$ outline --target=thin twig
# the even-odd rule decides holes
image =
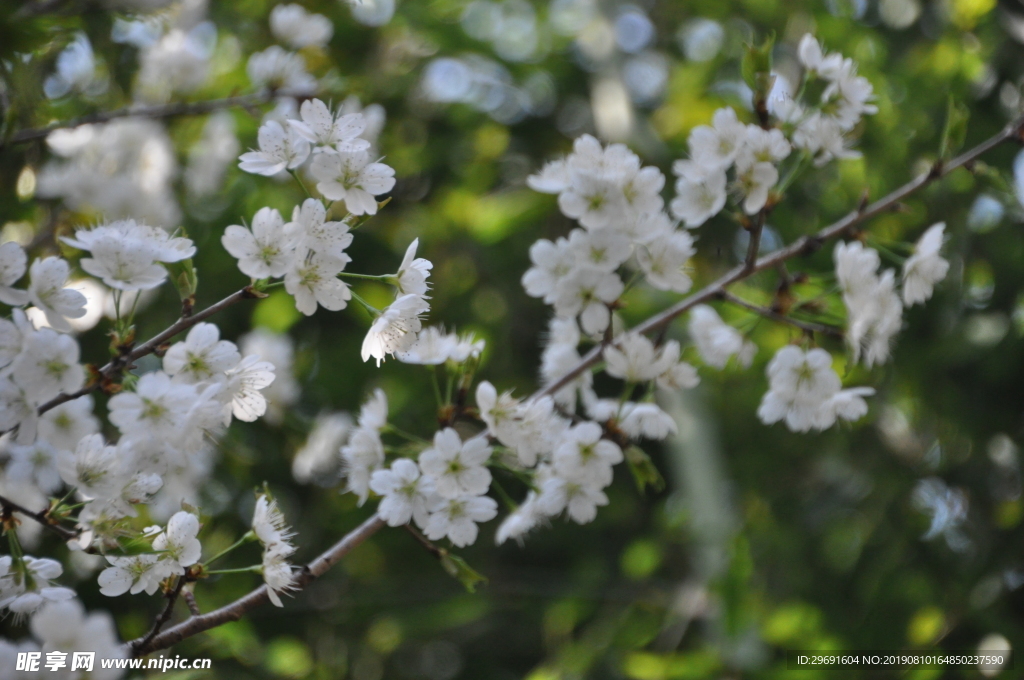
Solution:
[[[745,270],[752,271],[757,259],[759,253],[761,241],[766,214],[766,210],[763,208],[758,213],[752,226],[749,231],[749,242],[746,257],[744,263]]]
[[[48,530],[59,536],[66,542],[78,538],[79,532],[65,528],[54,522],[49,513],[49,508],[40,512],[34,512],[10,500],[3,496],[0,496],[0,505],[3,509],[13,511],[25,516],[35,521]]]
[[[153,627],[145,637],[132,643],[140,649],[149,644],[160,632],[163,627],[170,619],[173,613],[174,606],[187,580],[187,573],[179,576],[175,586],[171,591],[167,593],[167,603],[164,609],[155,621]]]
[[[14,17],[19,19],[24,18],[29,18],[57,11],[69,0],[41,0],[34,3],[28,3],[15,13]]]
[[[43,138],[55,130],[75,128],[87,124],[108,122],[115,119],[128,117],[147,118],[164,118],[182,116],[201,115],[226,108],[247,107],[268,103],[279,97],[290,97],[298,99],[306,99],[316,96],[316,92],[295,92],[279,90],[265,90],[261,92],[198,102],[145,106],[133,105],[114,110],[97,112],[69,120],[55,123],[44,127],[27,129],[13,133],[7,140],[0,140],[0,147],[24,143]]]
[[[407,524],[403,526],[407,531],[417,542],[437,559],[443,559],[445,552],[428,539],[411,524]]]
[[[841,338],[845,337],[842,329],[829,325],[801,321],[774,311],[768,308],[756,305],[727,291],[723,291],[720,295],[722,299],[755,313],[765,318],[794,326],[810,333],[819,333]]]
[[[170,646],[202,632],[239,619],[248,611],[269,601],[266,585],[262,585],[246,595],[223,607],[205,614],[196,615],[156,635],[150,640],[141,639],[127,643],[127,651],[133,657],[139,657]],[[375,514],[368,519],[295,574],[293,585],[295,590],[300,590],[321,576],[352,550],[386,525],[384,520]]]
[[[699,304],[718,298],[727,287],[760,271],[774,267],[790,259],[814,253],[826,242],[840,237],[862,222],[891,210],[907,197],[956,169],[971,163],[989,151],[1007,141],[1017,139],[1024,131],[1024,115],[1005,126],[1002,131],[948,162],[936,165],[928,172],[922,174],[878,200],[868,205],[860,205],[847,215],[812,235],[802,236],[789,245],[774,251],[756,260],[751,268],[742,263],[703,288],[634,327],[630,332],[647,334],[663,327],[682,314]],[[555,394],[599,361],[604,347],[603,343],[592,347],[571,370],[534,393],[533,398]],[[613,344],[619,344],[623,336],[619,336]]]
[[[190,612],[194,616],[200,616],[202,613],[197,604],[194,593],[187,588],[183,590],[182,595]]]
[[[135,361],[154,352],[164,343],[173,337],[215,314],[241,301],[258,297],[251,287],[247,286],[201,311],[188,316],[182,316],[173,324],[126,354],[112,360],[98,370],[99,378],[74,393],[62,393],[40,406],[37,411],[41,415],[57,406],[95,391],[103,386],[104,382],[116,378],[122,371],[132,368]]]

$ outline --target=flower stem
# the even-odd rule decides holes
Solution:
[[[205,562],[206,567],[207,566],[222,557],[228,554],[235,549],[246,543],[256,540],[256,536],[254,532],[250,530],[240,538],[233,544]]]
[[[438,408],[441,408],[444,404],[442,397],[437,373],[436,366],[432,365],[430,366],[431,380],[434,393]]]
[[[344,277],[371,280],[385,280],[391,277],[391,275],[369,275],[347,272],[339,272],[337,276]]]
[[[311,194],[294,169],[287,170],[298,183],[308,198],[312,198]]]
[[[406,439],[413,442],[430,445],[431,442],[417,435],[405,431],[389,423],[384,426],[384,431],[387,432],[393,433]]]
[[[354,299],[358,302],[374,317],[378,316],[383,312],[370,304],[362,298],[359,294],[354,291],[351,291],[353,299]]]
[[[515,512],[519,507],[503,487],[496,479],[492,478],[492,487],[510,512]]]
[[[262,565],[253,565],[253,566],[242,568],[215,570],[205,572],[209,575],[231,574],[238,573],[258,573],[262,571]]]

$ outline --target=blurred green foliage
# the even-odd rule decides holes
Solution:
[[[932,221],[947,221],[952,272],[930,305],[910,309],[891,364],[876,370],[838,367],[851,381],[879,387],[868,417],[856,426],[806,436],[759,424],[753,412],[765,388],[763,365],[791,333],[731,308],[720,309],[726,320],[751,333],[761,348],[753,369],[702,370],[702,386],[666,407],[682,421],[680,437],[651,452],[668,485],[641,493],[622,468],[595,523],[581,527],[557,521],[520,545],[491,546],[492,527],[459,555],[489,580],[471,595],[402,530],[383,531],[281,609],[268,607],[175,647],[176,655],[215,657],[214,670],[160,678],[427,678],[632,678],[636,680],[787,677],[785,649],[972,649],[990,632],[1024,644],[1024,512],[1017,449],[999,460],[993,442],[1024,438],[1024,233],[1008,170],[1017,149],[1003,146],[972,174],[963,169],[870,223],[870,238],[880,245],[911,241]],[[335,0],[309,0],[303,6],[333,18],[336,33],[326,51],[305,50],[312,72],[335,83],[335,102],[351,93],[385,106],[388,120],[378,147],[399,175],[393,203],[356,235],[351,270],[374,273],[393,271],[410,239],[420,237],[421,255],[434,261],[431,320],[488,340],[481,376],[523,395],[533,390],[547,309],[521,291],[531,242],[569,230],[552,199],[525,189],[524,175],[570,147],[572,135],[558,129],[569,103],[587,101],[596,75],[581,67],[570,38],[549,34],[550,50],[538,61],[505,64],[517,82],[541,70],[553,80],[558,103],[553,112],[506,125],[467,104],[435,104],[422,96],[421,75],[432,58],[477,53],[498,60],[488,43],[469,37],[458,22],[467,4],[460,0],[405,0],[383,28],[363,27]],[[686,134],[722,104],[736,104],[743,44],[775,34],[775,65],[794,64],[796,40],[806,31],[855,60],[876,90],[879,113],[866,119],[858,147],[865,156],[809,173],[771,216],[769,226],[783,243],[819,228],[855,207],[863,194],[877,198],[920,172],[939,156],[947,110],[969,112],[965,148],[996,132],[1020,106],[1023,49],[1018,6],[989,0],[906,1],[923,13],[900,30],[880,19],[889,0],[663,0],[642,3],[657,30],[654,47],[668,58],[667,86],[661,98],[636,108],[631,146],[666,172],[685,151]],[[253,488],[267,480],[298,532],[299,560],[310,558],[370,514],[331,485],[308,488],[291,482],[290,461],[320,409],[355,411],[373,386],[386,389],[397,426],[428,434],[434,417],[427,372],[392,361],[379,368],[356,361],[368,318],[359,308],[302,318],[281,290],[263,300],[232,308],[216,319],[224,337],[235,339],[253,324],[292,335],[303,397],[281,426],[237,424],[227,433],[204,511],[220,517],[204,529],[208,552],[229,545],[249,520]],[[26,19],[0,7],[0,56],[4,61],[4,122],[7,133],[122,105],[129,100],[135,52],[109,40],[114,13],[84,1],[68,11]],[[198,306],[206,306],[246,283],[219,243],[223,229],[270,205],[287,214],[302,197],[299,188],[230,169],[223,191],[195,205],[180,191],[186,229],[197,244]],[[198,100],[248,91],[244,56],[271,43],[267,0],[243,0],[209,6],[220,35],[211,84],[189,97]],[[8,236],[26,222],[38,234],[37,252],[60,250],[53,237],[95,217],[16,193],[20,173],[45,162],[44,144],[0,148],[0,222]],[[39,86],[61,48],[83,29],[111,72],[111,89],[97,100],[45,100]],[[911,502],[916,482],[931,475],[967,491],[971,509],[962,530],[969,545],[955,549],[941,536],[923,541],[930,519]],[[124,639],[143,634],[162,605],[155,597],[102,598],[88,583],[80,589],[87,606],[112,609]],[[700,229],[697,283],[734,264],[738,226],[721,217]],[[724,30],[723,48],[709,61],[686,59],[676,32],[694,18],[715,19]],[[208,611],[255,587],[258,576],[233,576],[195,588],[199,607]],[[164,328],[179,307],[176,292],[167,285],[139,322],[142,338]],[[671,294],[634,289],[621,313],[632,324],[674,301]],[[168,120],[181,163],[202,132],[202,118]],[[993,222],[970,218],[969,210],[983,192],[1006,207]],[[254,146],[259,117],[233,111],[243,148]],[[97,331],[82,337],[84,357],[101,362],[107,340]],[[775,280],[766,272],[738,289],[755,301]],[[828,270],[832,251],[827,248],[792,267]],[[370,282],[355,289],[372,303],[389,293]],[[972,669],[900,677],[979,677]],[[810,284],[795,292],[808,299],[820,292]],[[552,7],[536,2],[542,24]],[[849,670],[842,678],[884,676]],[[600,9],[613,18],[618,6],[608,1]],[[833,675],[801,670],[806,680]],[[23,634],[7,619],[5,635]],[[681,322],[668,335],[686,338]]]

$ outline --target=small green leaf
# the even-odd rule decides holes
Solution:
[[[656,492],[662,491],[665,487],[665,480],[646,452],[636,446],[631,446],[626,450],[625,455],[638,490],[642,494],[649,485]]]
[[[951,159],[962,146],[965,140],[969,115],[969,109],[965,104],[955,101],[951,95],[948,102],[946,121],[940,144],[940,159],[945,160]]]
[[[468,592],[474,593],[477,585],[487,583],[487,578],[470,567],[461,557],[451,554],[446,550],[442,550],[441,561],[443,567],[447,573],[461,582]]]
[[[756,93],[762,93],[766,96],[769,89],[772,64],[772,52],[775,40],[774,33],[768,35],[759,46],[752,43],[747,45],[741,62],[741,70],[742,76],[747,85]]]
[[[974,175],[982,180],[989,186],[999,191],[1012,196],[1015,192],[1012,180],[1008,177],[1004,171],[981,161],[975,161],[971,169]]]
[[[186,300],[193,297],[197,291],[198,283],[198,275],[191,258],[177,262],[171,263],[164,263],[164,267],[168,270],[170,277],[178,292],[181,300]]]

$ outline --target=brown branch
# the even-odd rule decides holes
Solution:
[[[112,360],[98,370],[99,378],[74,393],[62,393],[37,408],[40,415],[62,404],[93,392],[102,387],[106,381],[114,380],[122,371],[132,368],[135,361],[154,352],[164,343],[178,334],[221,311],[241,301],[255,298],[259,296],[251,287],[247,286],[201,311],[188,316],[182,316],[175,323],[129,352]]]
[[[250,610],[269,601],[266,585],[262,585],[246,595],[223,607],[205,614],[195,615],[147,640],[143,638],[127,643],[127,651],[134,658],[171,646],[197,634],[232,621],[237,621]],[[385,521],[375,514],[368,519],[295,574],[293,585],[295,590],[300,590],[324,574],[354,548],[385,526]]]
[[[108,122],[115,119],[128,117],[145,118],[162,118],[201,115],[227,108],[242,107],[246,108],[269,103],[278,97],[292,97],[298,99],[305,99],[316,96],[316,92],[295,92],[276,90],[265,90],[261,92],[198,102],[143,106],[133,105],[114,110],[97,112],[66,121],[59,122],[43,127],[22,130],[14,133],[6,140],[0,140],[0,147],[24,143],[43,138],[55,130],[74,128],[88,124]]]
[[[26,4],[14,14],[14,18],[28,18],[56,12],[60,10],[62,5],[66,4],[68,0],[40,0],[37,2]]]
[[[433,556],[440,561],[445,555],[445,551],[437,546],[427,538],[411,524],[407,524],[403,526],[411,536],[425,549]]]
[[[826,241],[840,237],[856,225],[891,209],[906,197],[959,167],[969,164],[983,154],[1010,139],[1018,137],[1024,127],[1024,115],[996,135],[947,163],[934,166],[931,171],[916,178],[870,205],[860,205],[857,209],[813,235],[801,237],[789,245],[754,261],[752,265],[745,261],[710,284],[636,326],[631,332],[648,333],[662,328],[674,319],[698,304],[724,296],[728,286],[757,272],[776,267],[790,259],[816,252]],[[233,602],[207,614],[196,615],[146,641],[145,638],[127,643],[128,651],[135,657],[169,647],[185,639],[228,622],[239,620],[245,613],[269,600],[265,584]],[[323,574],[349,552],[383,527],[386,523],[376,513],[297,573],[294,583],[295,590],[301,589]],[[599,360],[604,344],[593,347],[566,375],[535,392],[534,397],[554,394]],[[169,337],[183,329],[171,332],[172,328]]]
[[[839,338],[845,337],[842,329],[829,325],[801,321],[774,311],[770,309],[753,304],[727,291],[723,291],[720,295],[722,299],[755,313],[763,317],[774,321],[791,325],[810,333],[820,333]]]
[[[969,165],[989,151],[1007,141],[1018,139],[1024,132],[1024,115],[1005,126],[1002,131],[946,163],[937,163],[927,172],[920,175],[879,200],[866,205],[862,204],[842,218],[813,234],[800,237],[790,244],[758,259],[750,266],[745,262],[735,267],[710,284],[636,326],[629,331],[646,334],[664,327],[677,317],[699,304],[719,298],[727,287],[756,273],[774,267],[796,257],[815,253],[825,242],[841,237],[854,227],[869,219],[894,209],[907,197],[960,167]],[[533,398],[555,394],[600,360],[604,343],[592,347],[571,370],[534,393]]]
[[[151,643],[163,627],[170,619],[173,612],[173,608],[187,581],[188,572],[179,576],[175,586],[172,590],[167,593],[167,603],[164,609],[155,621],[153,627],[147,635],[143,638],[134,642],[133,646],[140,649]]]
[[[762,208],[758,213],[753,224],[749,230],[749,240],[747,252],[744,262],[744,271],[752,271],[757,259],[760,249],[761,240],[766,216],[766,208]]]
[[[78,538],[79,532],[65,528],[54,521],[49,514],[49,508],[40,512],[34,512],[0,495],[0,506],[7,512],[13,511],[25,516],[35,521],[41,525],[46,529],[59,536],[66,542]]]
[[[198,606],[193,591],[186,589],[181,593],[191,614],[195,616],[200,616],[202,613]]]

